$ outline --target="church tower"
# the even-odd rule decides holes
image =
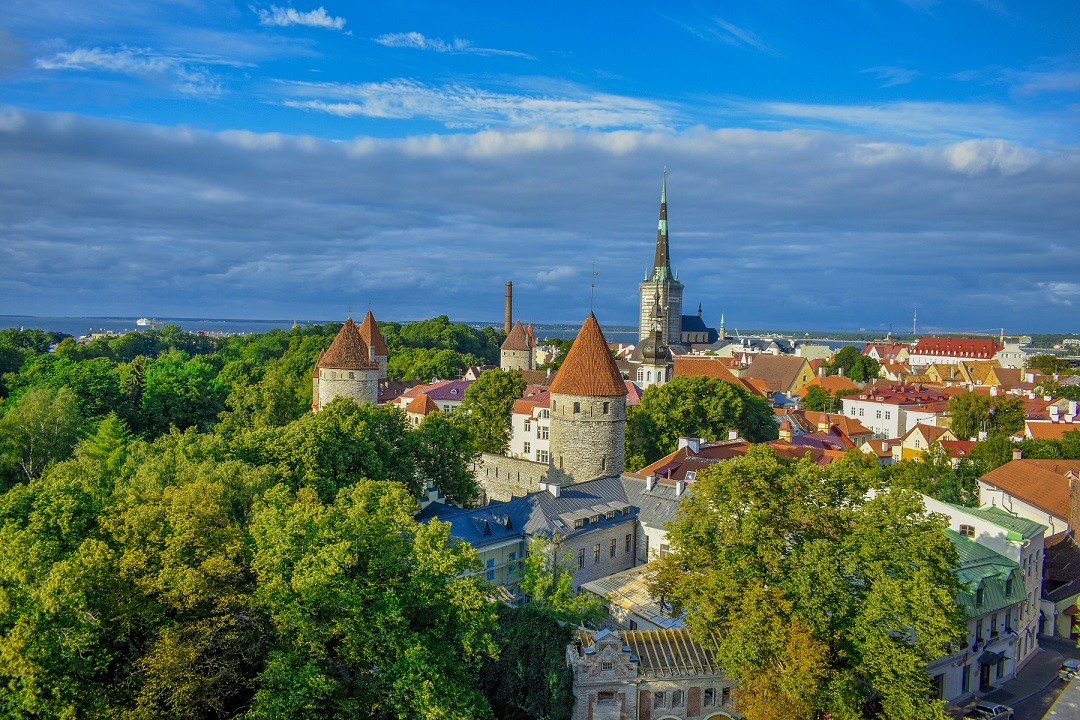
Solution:
[[[655,321],[653,314],[654,305],[658,306],[665,321],[662,328],[662,339],[665,346],[682,342],[682,305],[683,285],[671,268],[670,262],[667,219],[666,170],[663,180],[656,245],[652,270],[639,286],[640,303],[639,341],[644,340],[652,334]]]
[[[637,371],[637,384],[644,389],[654,385],[661,385],[670,380],[673,363],[670,349],[663,341],[663,328],[665,324],[662,311],[659,306],[659,292],[656,292],[652,314],[654,326],[652,334],[640,343],[641,362]]]
[[[387,378],[388,347],[385,340],[370,309],[369,308],[358,330],[360,336],[368,347],[370,361],[378,365],[379,371],[378,377],[381,381]]]
[[[346,321],[329,347],[319,355],[313,374],[312,410],[318,411],[338,397],[349,397],[359,404],[369,402],[376,405],[378,396],[379,366],[372,361],[370,351],[353,319],[349,317]]]
[[[550,415],[551,481],[563,484],[583,482],[600,477],[620,475],[624,469],[626,409],[626,387],[595,316],[590,312],[550,387]]]

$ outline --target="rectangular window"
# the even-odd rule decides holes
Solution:
[[[602,671],[610,671],[614,669],[614,662],[602,662]]]
[[[495,569],[494,571],[495,559],[488,559],[486,564],[488,569],[486,577],[488,581],[494,581],[495,577]]]
[[[653,692],[653,708],[667,708],[666,699],[666,692]]]
[[[603,404],[603,414],[609,414],[610,404],[609,402],[605,401]]]
[[[593,549],[594,563],[600,563],[600,543],[595,543]]]
[[[616,557],[617,551],[617,540],[614,538],[610,538],[609,553],[612,558]]]
[[[886,410],[885,412],[884,419],[887,420],[891,419],[891,411]]]
[[[725,687],[721,689],[721,703],[725,705],[729,704],[731,700],[731,687]]]
[[[602,456],[601,460],[601,464],[600,468],[602,472],[606,470],[606,456]]]
[[[669,550],[669,546],[665,543],[661,543],[659,549],[660,557],[664,557],[668,554]]]
[[[858,412],[858,416],[861,417],[865,416],[864,415],[864,411],[861,407]]]
[[[708,707],[715,705],[715,690],[712,688],[706,688],[703,692],[703,706]]]
[[[674,690],[672,693],[671,705],[673,708],[683,706],[683,699],[684,695],[682,690]]]
[[[528,455],[531,451],[531,446],[530,442],[526,441],[524,443],[524,453]]]
[[[549,439],[549,430],[548,426],[544,426],[540,428],[540,439],[546,440]]]
[[[633,535],[628,533],[625,537],[625,548],[624,553],[631,553],[632,551]]]
[[[524,420],[524,431],[528,433],[531,429],[531,422],[528,418]]]
[[[576,414],[580,413],[580,403],[578,402],[574,402],[573,405],[573,412]]]
[[[615,700],[615,695],[614,691],[599,691],[597,694],[597,704],[613,704]]]
[[[585,548],[579,548],[578,553],[578,568],[584,568],[585,564]]]
[[[543,449],[540,453],[540,462],[544,463],[546,464],[549,460],[549,452]]]
[[[877,410],[876,413],[876,418],[879,419],[882,417],[882,412],[881,410]]]

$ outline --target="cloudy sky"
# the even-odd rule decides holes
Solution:
[[[637,284],[652,258],[662,172],[667,167],[672,262],[686,286],[685,307],[701,306],[710,325],[724,312],[728,327],[907,330],[917,307],[920,329],[1021,332],[1080,330],[1080,4],[1072,0],[772,0],[682,3],[592,3],[228,1],[192,0],[37,0],[6,4],[0,25],[0,314],[333,319],[370,305],[380,319],[417,319],[444,313],[461,320],[501,320],[504,281],[514,280],[516,314],[526,320],[579,322],[588,311],[595,263],[595,311],[604,324],[635,323]]]

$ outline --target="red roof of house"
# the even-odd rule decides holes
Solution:
[[[1011,461],[982,476],[979,480],[999,489],[1020,500],[1061,519],[1068,519],[1070,474],[1080,475],[1080,460],[1019,459]]]
[[[819,386],[833,394],[840,392],[846,392],[860,389],[859,385],[848,378],[844,376],[834,375],[835,376],[815,377],[793,393],[795,395],[804,396],[809,388],[813,386]]]
[[[910,351],[912,355],[921,355],[978,359],[990,359],[1004,347],[995,340],[979,338],[945,338],[925,337],[919,339]]]
[[[578,334],[555,378],[550,387],[552,393],[580,396],[619,397],[628,394],[621,374],[609,350],[601,329],[594,315],[590,312]]]
[[[733,383],[742,387],[755,396],[765,398],[767,391],[763,382],[759,388],[748,378],[739,377],[733,374],[729,368],[731,359],[712,356],[682,355],[677,355],[673,358],[674,366],[673,375],[678,376],[701,376],[714,378]]]
[[[414,414],[420,414],[426,416],[431,413],[439,411],[439,407],[430,396],[424,394],[418,396],[410,402],[406,408],[406,412]]]

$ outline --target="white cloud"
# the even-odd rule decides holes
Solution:
[[[418,32],[413,31],[402,33],[389,33],[374,38],[374,42],[387,47],[396,48],[407,48],[453,54],[473,54],[489,56],[501,56],[516,57],[526,59],[536,59],[529,54],[515,51],[490,48],[476,47],[468,40],[456,38],[448,42],[438,38],[429,38]]]
[[[101,71],[139,77],[163,77],[169,80],[173,89],[183,94],[216,96],[223,94],[222,82],[204,66],[208,64],[235,64],[210,58],[193,58],[159,54],[147,48],[125,48],[110,50],[95,47],[91,48],[80,48],[37,59],[35,64],[38,68],[46,70]]]
[[[330,16],[323,6],[314,10],[306,12],[297,11],[296,9],[271,5],[269,10],[252,8],[257,14],[261,25],[285,27],[296,25],[341,30],[346,24],[345,18]]]
[[[863,70],[860,72],[873,74],[882,82],[881,88],[892,87],[907,84],[913,80],[919,75],[918,71],[906,68],[893,66],[875,66]]]
[[[555,97],[493,91],[464,85],[430,86],[413,80],[396,79],[377,83],[347,84],[325,83],[282,83],[291,96],[283,101],[286,106],[323,112],[344,117],[364,117],[390,119],[431,118],[453,128],[470,128],[498,125],[515,127],[550,126],[608,129],[629,127],[658,129],[671,125],[671,112],[661,105],[647,100],[581,90]]]
[[[1080,300],[1080,284],[1072,282],[1044,282],[1036,284],[1044,292],[1047,301],[1056,305],[1068,306],[1072,306],[1074,300]]]
[[[547,271],[541,271],[536,274],[536,281],[543,283],[551,283],[573,277],[578,274],[579,268],[571,266],[559,266]]]
[[[973,176],[994,169],[1005,175],[1013,175],[1027,170],[1034,163],[1034,154],[1030,151],[1002,140],[969,140],[948,146],[943,151],[949,166],[960,172]]]

